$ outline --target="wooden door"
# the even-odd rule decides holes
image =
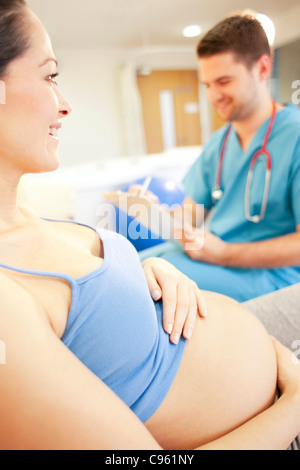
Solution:
[[[194,146],[201,145],[201,133],[199,107],[199,98],[198,75],[196,70],[177,70],[175,71],[154,71],[148,76],[138,76],[137,78],[142,104],[145,134],[148,153],[155,153],[162,152],[164,148],[162,125],[160,101],[160,93],[166,90],[170,91],[173,97],[175,126],[176,128],[176,146]]]
[[[226,122],[221,119],[215,108],[214,109],[212,105],[211,107],[212,117],[212,131],[215,132],[226,124]]]

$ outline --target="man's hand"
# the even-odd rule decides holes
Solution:
[[[228,244],[210,232],[204,232],[200,230],[194,231],[190,233],[186,233],[179,229],[174,229],[174,236],[176,239],[182,246],[189,257],[193,260],[215,265],[225,265],[225,257],[226,249]]]
[[[157,258],[149,258],[142,263],[152,298],[156,301],[162,299],[163,303],[163,325],[166,332],[170,335],[170,339],[174,344],[178,343],[181,335],[189,340],[192,335],[197,315],[203,318],[207,318],[207,308],[200,290],[195,282],[190,279],[165,260]]]
[[[148,190],[147,190],[144,196],[145,197],[154,204],[160,204],[159,198],[152,192]],[[140,194],[142,189],[142,185],[137,185],[137,184],[130,187],[129,186],[128,193],[130,194],[138,197]]]

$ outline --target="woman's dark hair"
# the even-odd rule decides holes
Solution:
[[[248,15],[234,15],[223,20],[210,30],[201,40],[197,48],[197,53],[199,58],[207,57],[226,52],[231,52],[235,54],[238,61],[243,61],[250,69],[257,62],[262,55],[267,54],[272,56],[270,45],[264,29],[261,24],[254,16]]]
[[[0,78],[3,77],[10,62],[19,57],[29,48],[29,39],[26,33],[26,28],[24,18],[25,9],[27,6],[25,0],[0,0]]]

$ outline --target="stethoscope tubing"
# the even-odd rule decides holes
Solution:
[[[265,218],[267,206],[271,180],[272,162],[272,158],[267,148],[268,143],[273,129],[276,117],[276,103],[273,99],[273,109],[271,118],[264,139],[262,147],[254,155],[251,160],[248,174],[245,192],[245,215],[248,220],[254,223],[258,223]],[[250,215],[250,193],[254,170],[256,162],[263,157],[265,157],[266,165],[266,174],[264,192],[260,215]],[[226,132],[222,146],[219,161],[216,179],[215,187],[212,192],[212,196],[213,202],[217,202],[222,196],[223,192],[221,189],[221,183],[222,171],[225,154],[227,149],[228,141],[232,128],[232,124],[230,124]]]

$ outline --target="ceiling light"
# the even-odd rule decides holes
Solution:
[[[260,13],[256,15],[258,21],[260,22],[264,29],[268,38],[269,42],[269,43],[272,47],[274,44],[276,32],[274,24],[272,20],[267,16],[263,14]]]
[[[202,30],[201,31],[201,27],[198,25],[189,25],[191,26],[187,26],[183,31],[183,36],[187,38],[192,38],[196,37],[200,35]]]

